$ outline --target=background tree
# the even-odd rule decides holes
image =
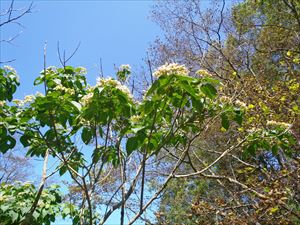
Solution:
[[[205,179],[197,185],[192,179],[185,180],[181,187],[175,183],[163,197],[161,204],[161,209],[157,214],[159,223],[189,223],[193,218],[193,223],[210,224],[218,222],[224,224],[257,222],[264,223],[296,223],[295,218],[299,218],[297,211],[299,207],[298,192],[288,190],[296,190],[300,183],[294,179],[300,166],[298,162],[299,152],[299,64],[298,60],[299,44],[298,34],[299,30],[299,3],[295,1],[244,1],[232,6],[231,2],[219,1],[215,2],[209,7],[200,1],[180,2],[176,1],[163,1],[156,4],[153,11],[153,19],[165,30],[165,39],[156,41],[152,48],[153,63],[158,63],[169,61],[181,61],[190,67],[193,72],[199,69],[202,74],[208,73],[225,84],[221,92],[224,101],[240,103],[247,109],[245,115],[246,119],[239,133],[226,126],[226,117],[221,123],[230,129],[224,133],[219,131],[219,126],[214,127],[197,145],[197,152],[192,160],[196,169],[198,164],[206,164],[207,159],[215,155],[221,155],[227,143],[243,137],[257,131],[267,128],[272,132],[267,134],[259,131],[261,137],[270,138],[276,127],[282,130],[287,129],[293,137],[293,147],[283,144],[287,140],[282,137],[277,141],[273,140],[273,146],[265,142],[255,141],[246,149],[232,152],[210,174],[222,174],[213,181]],[[262,190],[266,193],[273,194],[277,191],[277,197],[273,196],[267,201],[254,199],[244,193],[240,194],[236,184],[230,185],[224,178],[227,174],[257,190]],[[209,192],[200,188],[204,183],[212,189],[213,195]],[[190,211],[186,213],[186,204],[191,204]],[[287,200],[285,206],[279,196]],[[186,193],[187,187],[194,187]],[[184,197],[188,193],[192,194],[188,198]],[[219,194],[216,190],[223,190]],[[290,212],[291,216],[286,217]]]

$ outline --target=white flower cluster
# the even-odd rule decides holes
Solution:
[[[223,103],[230,103],[232,99],[230,97],[226,96],[221,96],[220,98],[220,102]]]
[[[132,96],[128,88],[126,87],[128,86],[123,85],[117,80],[113,79],[109,77],[110,78],[103,79],[105,78],[97,78],[97,82],[96,86],[99,87],[111,86],[116,88],[120,90],[124,93],[129,97],[132,98]]]
[[[3,107],[6,103],[6,101],[0,101],[0,107]]]
[[[129,71],[131,70],[131,68],[129,64],[122,64],[119,68],[120,71],[126,70]]]
[[[41,93],[37,91],[35,95],[37,97],[45,97],[44,94]]]
[[[75,94],[75,91],[69,88],[67,88],[60,84],[59,84],[55,86],[54,90],[59,91],[63,91],[68,94],[73,95]]]
[[[132,115],[130,119],[133,123],[137,123],[141,120],[141,116],[137,115],[133,115],[133,117]]]
[[[87,74],[87,69],[83,67],[77,67],[76,70],[78,70],[78,73],[81,74]]]
[[[255,133],[261,131],[261,129],[255,127],[251,127],[253,128],[246,130],[250,133]]]
[[[175,63],[169,63],[171,64],[166,64],[160,67],[155,71],[153,75],[157,78],[158,78],[163,75],[167,75],[176,74],[186,76],[189,74],[189,70],[183,65],[180,65]]]
[[[29,95],[25,96],[23,103],[24,101],[25,105],[26,103],[30,103],[34,101],[35,100],[35,96],[33,95]]]
[[[51,72],[57,72],[57,67],[53,66],[50,66],[46,68],[46,74],[49,74]],[[44,72],[44,70],[42,70],[41,69],[40,74],[43,74]]]
[[[197,71],[196,70],[196,74],[200,76],[213,76],[206,70],[201,69]]]
[[[12,72],[15,74],[17,73],[15,69],[10,66],[4,65],[6,66],[3,66],[4,69]]]
[[[93,92],[91,92],[81,98],[80,101],[81,105],[85,106],[89,104],[90,103],[92,98],[93,98]]]
[[[30,103],[34,101],[36,97],[33,95],[28,95],[24,97],[24,100],[14,99],[12,102],[19,106],[23,106],[28,103]]]
[[[88,90],[88,94],[82,97],[80,101],[80,103],[84,106],[88,105],[93,97],[93,92],[95,88],[96,87],[102,87],[102,88],[106,86],[114,87],[118,89],[124,93],[130,98],[132,98],[132,96],[128,88],[120,83],[120,82],[114,79],[110,78],[105,78],[107,79],[102,78],[98,77],[100,78],[97,78],[97,82],[95,86],[95,87],[90,87]]]
[[[235,103],[236,105],[242,108],[247,108],[247,107],[246,103],[243,102],[239,100],[236,100]]]
[[[19,106],[20,106],[24,105],[22,100],[17,99],[13,99],[15,100],[12,100],[12,102]]]
[[[290,127],[293,125],[283,122],[272,121],[274,120],[270,121],[267,121],[267,126],[275,126],[280,127],[286,129],[292,128]]]

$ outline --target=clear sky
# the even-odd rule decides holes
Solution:
[[[62,51],[65,48],[67,56],[74,50],[79,42],[81,42],[81,46],[69,64],[73,66],[82,66],[87,68],[88,72],[87,78],[89,82],[94,82],[99,73],[99,62],[101,57],[104,74],[109,76],[114,74],[114,64],[117,66],[121,64],[130,64],[135,68],[142,64],[142,60],[146,55],[147,49],[156,36],[160,36],[160,30],[155,24],[148,19],[153,1],[147,1],[52,1],[34,1],[34,5],[33,12],[19,20],[24,27],[21,27],[16,24],[10,24],[2,28],[0,32],[0,40],[7,39],[22,31],[19,37],[13,41],[13,45],[1,42],[0,55],[0,61],[15,59],[15,61],[8,64],[16,69],[20,77],[21,85],[16,94],[16,98],[22,98],[26,95],[35,93],[38,89],[33,87],[33,82],[36,77],[43,68],[43,49],[45,41],[47,41],[47,66],[53,65],[59,67],[59,61],[57,51],[57,43],[59,40]],[[15,1],[16,8],[22,8],[26,7],[31,3],[28,1]],[[119,214],[114,216],[107,224],[119,224]],[[10,1],[0,1],[1,11],[8,8]],[[35,166],[38,175],[40,172],[40,167],[37,162]],[[56,224],[69,224],[59,220]]]
[[[93,83],[99,71],[100,58],[102,58],[103,70],[105,75],[112,75],[114,72],[113,65],[128,64],[136,66],[142,63],[142,58],[146,57],[146,51],[150,43],[160,32],[159,28],[149,19],[152,1],[97,1],[34,1],[34,6],[33,13],[27,15],[20,20],[24,28],[20,27],[15,24],[11,24],[5,27],[1,30],[1,40],[9,38],[21,31],[23,32],[12,44],[1,43],[1,61],[16,59],[11,65],[16,68],[21,78],[22,86],[17,93],[17,97],[21,97],[32,92],[32,84],[34,79],[43,68],[43,49],[45,41],[47,41],[47,65],[59,66],[59,61],[57,51],[57,42],[60,42],[61,49],[66,49],[66,55],[70,54],[76,47],[79,42],[81,42],[81,46],[76,54],[69,63],[73,66],[85,66],[88,70],[88,80]],[[16,8],[20,8],[28,6],[31,3],[27,1],[15,1]],[[6,9],[11,1],[1,1],[1,10]]]

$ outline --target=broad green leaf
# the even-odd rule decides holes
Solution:
[[[227,131],[230,125],[228,117],[225,113],[223,113],[221,114],[221,118],[222,122],[221,120],[222,127],[226,129]]]
[[[81,135],[82,141],[86,144],[87,144],[91,141],[93,134],[92,136],[92,132],[89,128],[85,127],[82,129],[82,133]]]
[[[208,98],[213,99],[217,96],[217,91],[214,86],[208,83],[204,84],[200,87],[201,90]]]
[[[71,103],[79,110],[77,111],[81,111],[81,107],[82,109],[81,104],[79,104],[79,103],[75,101],[71,101]]]
[[[66,167],[65,165],[61,167],[59,171],[59,175],[61,176],[66,173],[67,169],[67,165]]]
[[[129,156],[133,151],[137,149],[139,145],[139,141],[138,141],[137,137],[131,137],[127,139],[126,146],[126,151]]]

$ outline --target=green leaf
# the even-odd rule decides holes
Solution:
[[[67,166],[62,166],[59,171],[59,175],[61,176],[66,173],[67,169]]]
[[[256,151],[258,147],[257,145],[257,141],[255,141],[251,143],[246,149],[246,153],[251,154],[249,155],[255,156]]]
[[[75,73],[74,68],[70,66],[66,66],[64,69],[65,74],[74,74]]]
[[[44,82],[43,77],[45,76],[40,76],[34,80],[34,84],[35,86],[40,84]]]
[[[138,141],[137,137],[131,137],[127,139],[126,146],[126,150],[128,155],[130,155],[133,151],[137,149],[139,145],[139,141]]]
[[[278,145],[274,144],[276,145],[273,145],[271,151],[272,149],[272,154],[275,155],[279,154],[278,153],[278,149],[279,151]]]
[[[222,113],[221,116],[222,122],[221,120],[222,127],[226,129],[227,131],[230,125],[228,117],[225,113]]]
[[[214,86],[208,83],[204,84],[200,87],[201,90],[208,98],[213,99],[217,96],[217,91]]]
[[[2,212],[4,212],[8,210],[9,208],[9,206],[7,205],[1,205],[0,208]]]
[[[90,129],[86,127],[84,127],[82,131],[81,137],[83,142],[86,144],[87,144],[91,141],[92,137],[92,133]]]
[[[18,221],[17,220],[19,215],[15,212],[14,211],[10,211],[9,214],[11,218],[12,222]]]
[[[100,149],[98,148],[96,148],[93,153],[92,158],[93,163],[97,163],[100,159],[101,155]]]
[[[235,115],[234,120],[240,125],[242,125],[243,117],[243,116],[242,112],[238,110],[239,111],[235,111]]]
[[[16,143],[16,141],[13,137],[9,136],[5,136],[5,137],[0,139],[0,152],[5,153],[10,149],[14,148],[14,147]]]
[[[79,111],[80,111],[82,107],[81,108],[81,104],[79,104],[79,103],[75,101],[71,101],[72,105],[74,105],[78,110]]]

